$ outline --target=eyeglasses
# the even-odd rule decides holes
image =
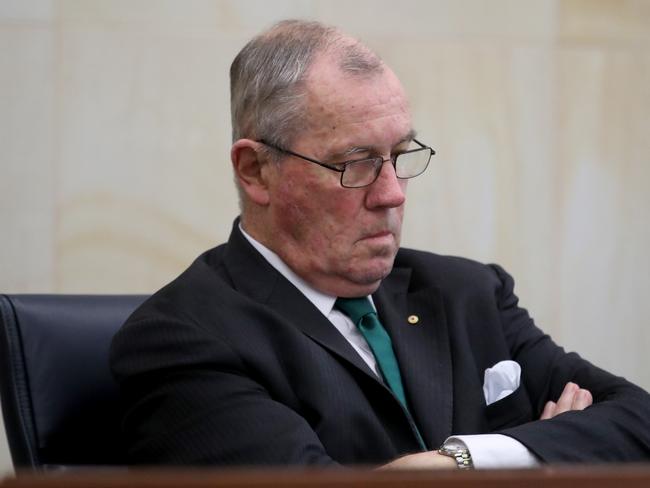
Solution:
[[[262,139],[259,142],[280,152],[288,154],[337,172],[341,173],[340,183],[345,188],[360,188],[371,185],[378,177],[384,162],[391,161],[397,177],[401,179],[409,179],[420,175],[425,171],[432,156],[436,153],[432,148],[423,144],[415,139],[411,139],[421,147],[402,152],[387,159],[380,157],[360,159],[338,163],[334,165],[321,162],[269,143]]]

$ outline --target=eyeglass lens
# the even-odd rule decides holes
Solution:
[[[352,163],[347,165],[341,179],[342,185],[348,187],[360,187],[369,185],[375,181],[381,169],[382,164],[380,159],[369,159]],[[411,178],[419,175],[426,170],[431,156],[431,151],[428,147],[422,149],[400,154],[396,157],[395,169],[397,177],[404,179]]]

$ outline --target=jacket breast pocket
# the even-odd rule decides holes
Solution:
[[[514,392],[506,397],[491,404],[486,407],[486,413],[487,421],[491,431],[499,430],[523,424],[532,420],[533,411],[530,400],[524,387],[520,386]]]

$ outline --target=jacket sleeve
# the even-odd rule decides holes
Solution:
[[[150,317],[128,322],[114,339],[111,351],[111,366],[121,389],[125,410],[123,428],[130,461],[134,464],[199,465],[259,465],[306,464],[329,465],[334,463],[305,419],[288,407],[274,400],[249,371],[230,346],[217,336],[188,321]]]
[[[650,395],[640,388],[620,377],[615,376],[593,365],[574,353],[567,353],[534,325],[526,311],[518,306],[518,300],[513,291],[514,281],[501,267],[491,265],[502,284],[496,293],[503,330],[513,358],[522,366],[522,383],[526,388],[538,419],[546,401],[557,399],[567,382],[571,381],[592,392],[594,404],[582,411],[569,411],[548,420],[539,420],[503,430],[499,432],[517,439],[545,462],[620,462],[647,461],[650,457]]]

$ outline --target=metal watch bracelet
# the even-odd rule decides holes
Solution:
[[[446,456],[454,458],[457,464],[458,469],[465,470],[469,470],[474,468],[470,452],[465,445],[458,442],[449,442],[442,445],[439,449],[439,453]]]

